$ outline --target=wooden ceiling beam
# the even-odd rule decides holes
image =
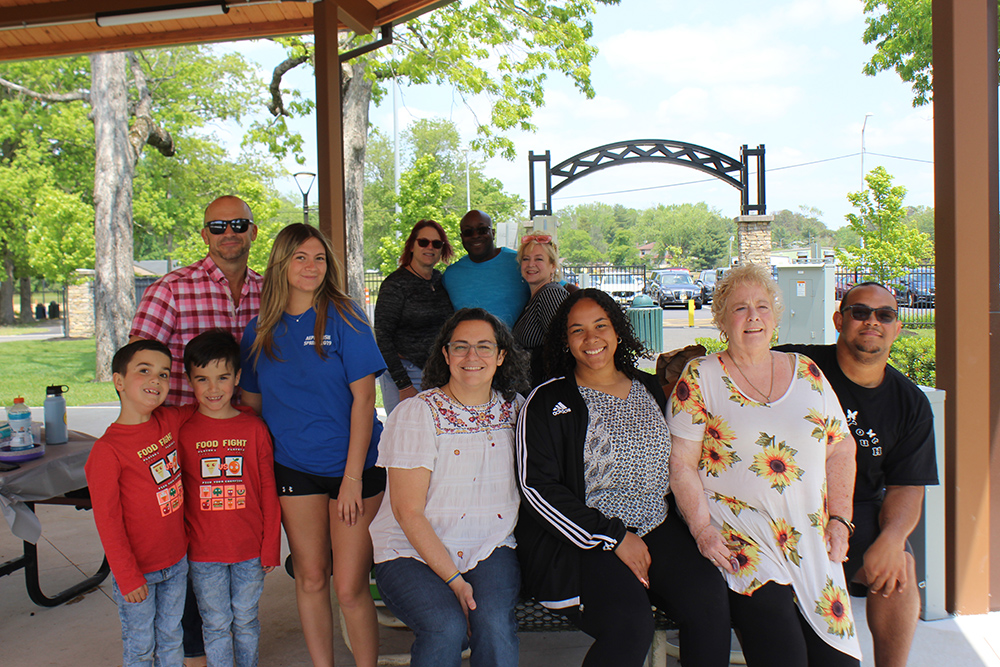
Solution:
[[[100,51],[130,50],[144,48],[273,37],[308,33],[312,31],[312,18],[304,18],[293,20],[267,23],[226,25],[209,28],[200,28],[158,33],[150,33],[139,36],[133,35],[114,35],[97,39],[39,44],[27,44],[15,47],[0,48],[0,62],[77,55]]]
[[[366,0],[337,0],[337,16],[341,24],[358,34],[370,34],[377,25],[378,10]]]

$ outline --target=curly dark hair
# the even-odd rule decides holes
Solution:
[[[637,377],[638,370],[636,366],[637,359],[647,353],[645,347],[638,339],[631,324],[619,305],[604,291],[592,287],[576,291],[564,300],[551,321],[545,340],[545,360],[548,377],[561,377],[573,375],[576,364],[576,360],[568,348],[567,329],[569,312],[575,304],[584,299],[592,300],[605,311],[619,340],[614,357],[615,367],[630,378]]]
[[[493,329],[499,351],[503,351],[505,355],[504,361],[497,369],[492,381],[492,388],[502,395],[506,401],[512,400],[517,392],[526,393],[530,386],[528,379],[528,355],[518,348],[511,332],[507,326],[495,316],[480,308],[465,308],[456,312],[445,322],[436,338],[429,358],[424,368],[421,386],[423,390],[446,385],[450,380],[450,370],[443,352],[444,346],[449,343],[456,328],[462,321],[482,321],[488,323]]]

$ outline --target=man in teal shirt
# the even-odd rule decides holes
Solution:
[[[445,270],[443,283],[456,310],[473,307],[483,308],[503,321],[508,327],[512,327],[520,315],[530,296],[530,289],[522,277],[515,251],[508,248],[495,248],[492,219],[484,212],[472,209],[461,219],[460,226],[463,246],[469,254]]]

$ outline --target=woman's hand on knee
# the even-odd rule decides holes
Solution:
[[[472,587],[462,576],[458,576],[455,580],[448,584],[457,598],[465,615],[467,622],[469,618],[469,610],[476,610],[476,603],[473,596],[473,591]],[[471,626],[469,631],[471,635]]]
[[[651,560],[646,543],[636,534],[628,530],[614,552],[645,587],[649,589],[648,572]]]
[[[364,508],[362,496],[362,482],[351,479],[345,476],[342,480],[337,500],[337,511],[341,521],[348,526],[352,526],[357,522],[358,518],[364,514]]]

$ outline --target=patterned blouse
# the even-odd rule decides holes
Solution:
[[[860,659],[861,654],[841,563],[830,562],[825,543],[825,530],[828,520],[826,470],[827,449],[847,436],[845,416],[835,393],[813,360],[795,354],[795,375],[784,395],[766,404],[747,398],[734,381],[719,354],[693,359],[686,367],[671,396],[666,418],[674,436],[704,443],[698,469],[707,499],[711,520],[727,542],[740,544],[735,553],[740,565],[736,574],[723,573],[731,590],[748,595],[769,581],[792,586],[799,609],[814,631],[834,648]]]
[[[486,405],[466,406],[454,401],[440,388],[432,388],[402,402],[390,415],[379,445],[378,467],[408,469],[422,467],[431,471],[424,513],[438,537],[451,554],[458,570],[465,573],[501,546],[515,547],[514,530],[519,504],[514,465],[514,429],[518,411],[524,400],[519,396],[508,402],[494,392]],[[424,561],[410,544],[392,513],[389,484],[379,511],[370,527],[376,563],[407,557]]]
[[[654,529],[667,517],[666,497],[669,488],[668,461],[671,444],[666,422],[655,400],[638,380],[633,380],[628,397],[624,399],[583,386],[578,387],[588,409],[588,424],[584,449],[586,496],[586,505],[599,511],[606,516],[620,519],[641,537]]]

